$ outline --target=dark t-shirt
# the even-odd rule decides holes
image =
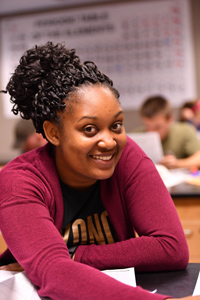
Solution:
[[[62,182],[61,183],[61,188],[63,196],[64,204],[64,213],[62,233],[64,239],[69,249],[82,244],[108,244],[116,242],[115,232],[105,209],[101,200],[100,187],[100,181],[97,181],[95,184],[85,191],[81,191],[75,190],[71,188]]]

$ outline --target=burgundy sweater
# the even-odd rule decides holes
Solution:
[[[48,145],[26,153],[16,158],[5,166],[0,173],[0,229],[9,249],[0,256],[0,266],[16,259],[24,268],[32,283],[38,287],[38,294],[55,300],[68,299],[95,300],[106,299],[130,299],[140,300],[167,299],[162,295],[152,294],[138,287],[134,288],[121,283],[98,271],[103,269],[135,267],[136,271],[146,271],[176,270],[186,268],[188,261],[188,249],[186,241],[174,204],[154,165],[134,142],[128,138],[128,142],[123,151],[119,162],[112,177],[106,180],[101,181],[101,197],[117,235],[118,242],[106,245],[82,245],[77,248],[74,262],[70,257],[66,245],[59,232],[62,228],[64,208],[62,195],[58,176],[55,165],[53,148]],[[135,230],[140,237],[135,238]]]

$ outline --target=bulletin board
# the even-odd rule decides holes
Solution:
[[[115,86],[120,92],[120,101],[124,110],[137,110],[145,98],[153,94],[162,94],[172,102],[174,107],[178,107],[187,99],[191,99],[196,96],[195,75],[190,9],[188,0],[167,0],[155,1],[127,2],[73,9],[45,13],[3,18],[0,25],[1,33],[1,52],[0,63],[1,85],[0,89],[4,89],[21,56],[27,49],[43,44],[49,41],[56,42],[65,42],[66,47],[75,48],[82,61],[91,60],[95,62],[101,70],[113,80]],[[8,95],[3,95],[4,112],[7,117],[12,117],[11,108]]]

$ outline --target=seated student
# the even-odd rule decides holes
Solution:
[[[200,131],[200,100],[194,100],[196,101],[192,101],[184,103],[183,105],[180,109],[180,121],[183,122],[187,122],[193,124],[198,131]]]
[[[140,109],[140,113],[144,126],[144,131],[157,131],[159,134],[162,142],[163,150],[165,155],[159,164],[162,164],[168,168],[189,168],[195,166],[200,168],[200,141],[197,136],[196,129],[192,125],[184,123],[174,121],[174,118],[171,105],[164,97],[160,96],[152,96],[145,100]]]
[[[31,120],[19,119],[19,120],[16,124],[14,132],[15,136],[15,140],[13,146],[13,148],[18,149],[20,149],[21,153],[24,153],[34,149],[38,147],[40,147],[46,144],[47,142],[47,140],[43,138],[42,134],[36,132],[32,121]]]
[[[67,49],[61,44],[55,45],[49,42],[42,46],[37,46],[27,51],[21,59],[6,88],[11,96],[14,114],[20,113],[26,119],[32,118],[37,132],[42,134],[48,140],[48,144],[19,156],[5,166],[0,173],[0,229],[9,248],[0,257],[1,270],[11,270],[13,265],[7,265],[17,261],[19,268],[24,269],[32,283],[37,286],[39,295],[53,300],[68,299],[112,299],[154,300],[171,298],[163,295],[152,294],[139,287],[132,287],[119,282],[99,271],[105,269],[133,267],[138,271],[180,270],[188,265],[188,246],[174,204],[153,163],[126,134],[123,123],[123,113],[119,100],[119,94],[108,77],[101,72],[93,62],[81,62],[75,51]],[[139,235],[136,239],[135,231]]]

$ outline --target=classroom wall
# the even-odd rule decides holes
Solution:
[[[12,119],[7,119],[3,114],[3,110],[2,101],[0,103],[0,165],[6,163],[18,155],[19,151],[13,149],[12,146],[14,138],[14,128],[17,121],[17,117]],[[197,88],[197,97],[200,97],[200,38],[200,0],[190,0],[192,19],[192,28],[194,45],[195,67],[196,67],[195,72]],[[139,115],[137,110],[124,110],[125,118],[125,127],[127,131],[131,130],[135,127],[140,126],[141,122]],[[175,116],[178,116],[178,109],[174,107]],[[132,0],[132,2],[141,2],[144,0]],[[1,100],[1,93],[0,95],[0,100]],[[119,2],[121,1],[116,1]]]

